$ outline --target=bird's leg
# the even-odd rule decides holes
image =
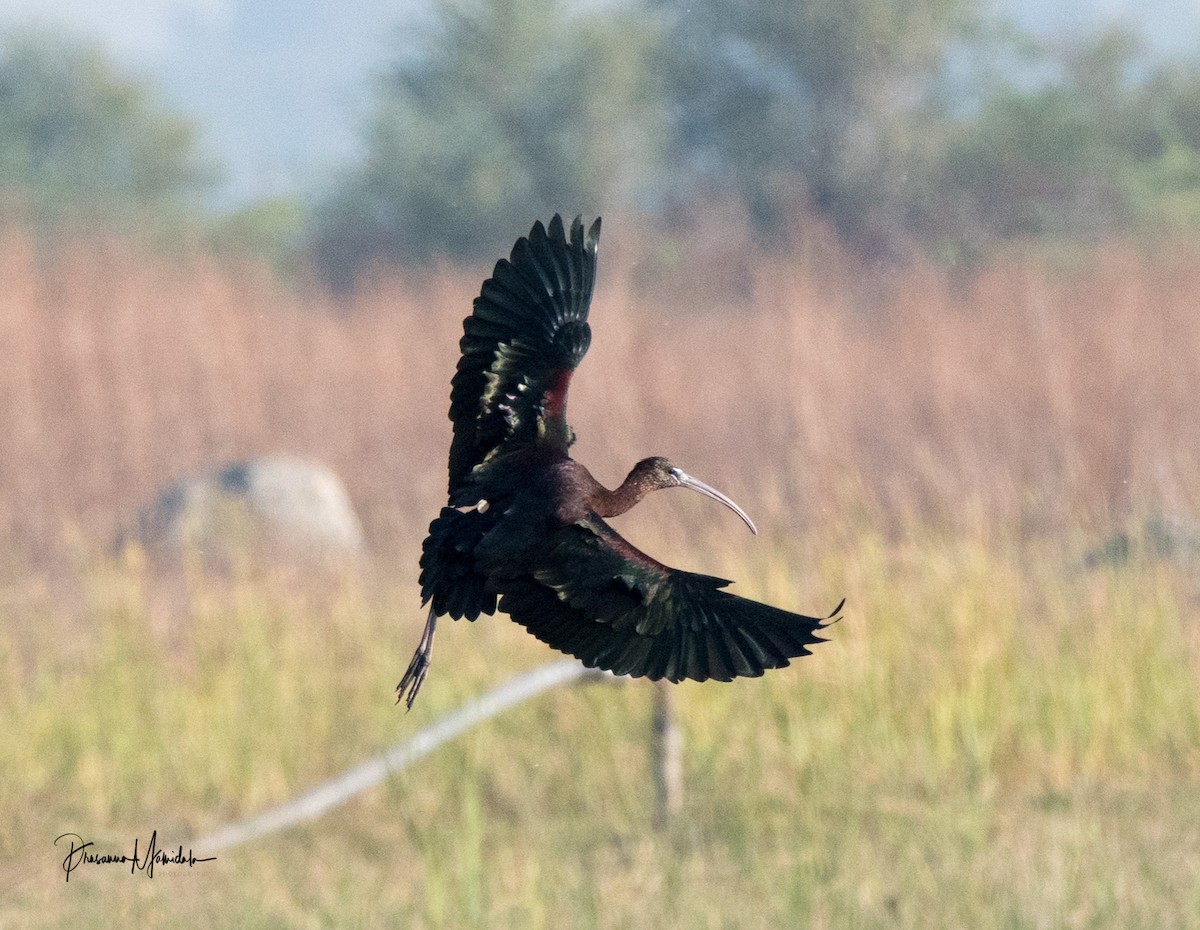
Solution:
[[[432,605],[420,640],[412,659],[397,688],[397,703],[403,699],[406,704],[406,709],[410,710],[425,679],[431,660],[432,648],[436,630],[437,615]]]

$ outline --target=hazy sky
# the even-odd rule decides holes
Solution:
[[[120,53],[140,57],[159,55],[175,50],[183,38],[181,25],[203,21],[218,30],[230,25],[236,9],[253,18],[268,20],[297,13],[297,5],[280,0],[257,2],[250,0],[0,0],[0,18],[38,18],[70,24],[100,38]],[[1147,21],[1160,41],[1170,42],[1174,39],[1195,41],[1195,32],[1186,28],[1200,25],[1200,0],[992,0],[995,9],[1011,10],[1020,21],[1065,28],[1076,22],[1092,23],[1123,18]],[[324,3],[330,14],[373,21],[402,16],[406,9],[420,5],[410,0],[388,3],[380,2]]]
[[[181,21],[196,19],[213,22],[228,16],[231,7],[235,0],[82,0],[0,0],[0,14],[6,19],[27,19],[69,24],[81,32],[99,37],[120,55],[141,58],[169,53],[179,41],[178,28]]]
[[[414,0],[211,0],[0,0],[0,23],[37,22],[66,26],[75,33],[95,38],[112,50],[122,65],[158,84],[169,101],[197,120],[205,150],[224,168],[226,180],[222,204],[314,187],[356,152],[360,126],[371,102],[372,80],[402,40],[405,23],[411,23],[424,5]]]
[[[403,44],[426,5],[418,0],[153,0],[0,0],[0,23],[37,20],[62,25],[103,42],[124,65],[156,82],[170,101],[198,121],[206,148],[228,173],[223,202],[232,203],[266,195],[313,188],[355,154],[360,127],[371,103],[372,79]],[[1039,32],[1082,33],[1118,18],[1140,23],[1155,47],[1173,51],[1200,48],[1200,0],[991,0],[993,8]]]

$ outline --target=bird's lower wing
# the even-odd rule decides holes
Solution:
[[[546,644],[581,659],[585,665],[635,677],[723,681],[763,675],[764,669],[786,667],[791,658],[807,655],[814,644],[824,640],[816,633],[835,618],[842,605],[825,619],[799,615],[727,593],[723,579],[668,568],[640,552],[598,517],[560,530],[539,551],[535,570],[505,583],[499,607]]]

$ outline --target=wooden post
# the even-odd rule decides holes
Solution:
[[[664,829],[674,815],[683,808],[683,780],[682,759],[683,735],[676,719],[674,685],[664,679],[654,683],[654,702],[653,706],[651,752],[655,793],[654,825],[656,829]]]

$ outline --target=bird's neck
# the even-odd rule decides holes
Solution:
[[[593,497],[592,504],[593,510],[602,517],[612,517],[624,514],[644,498],[654,487],[647,479],[645,474],[634,469],[630,473],[619,487],[611,491],[597,484],[598,489]]]

